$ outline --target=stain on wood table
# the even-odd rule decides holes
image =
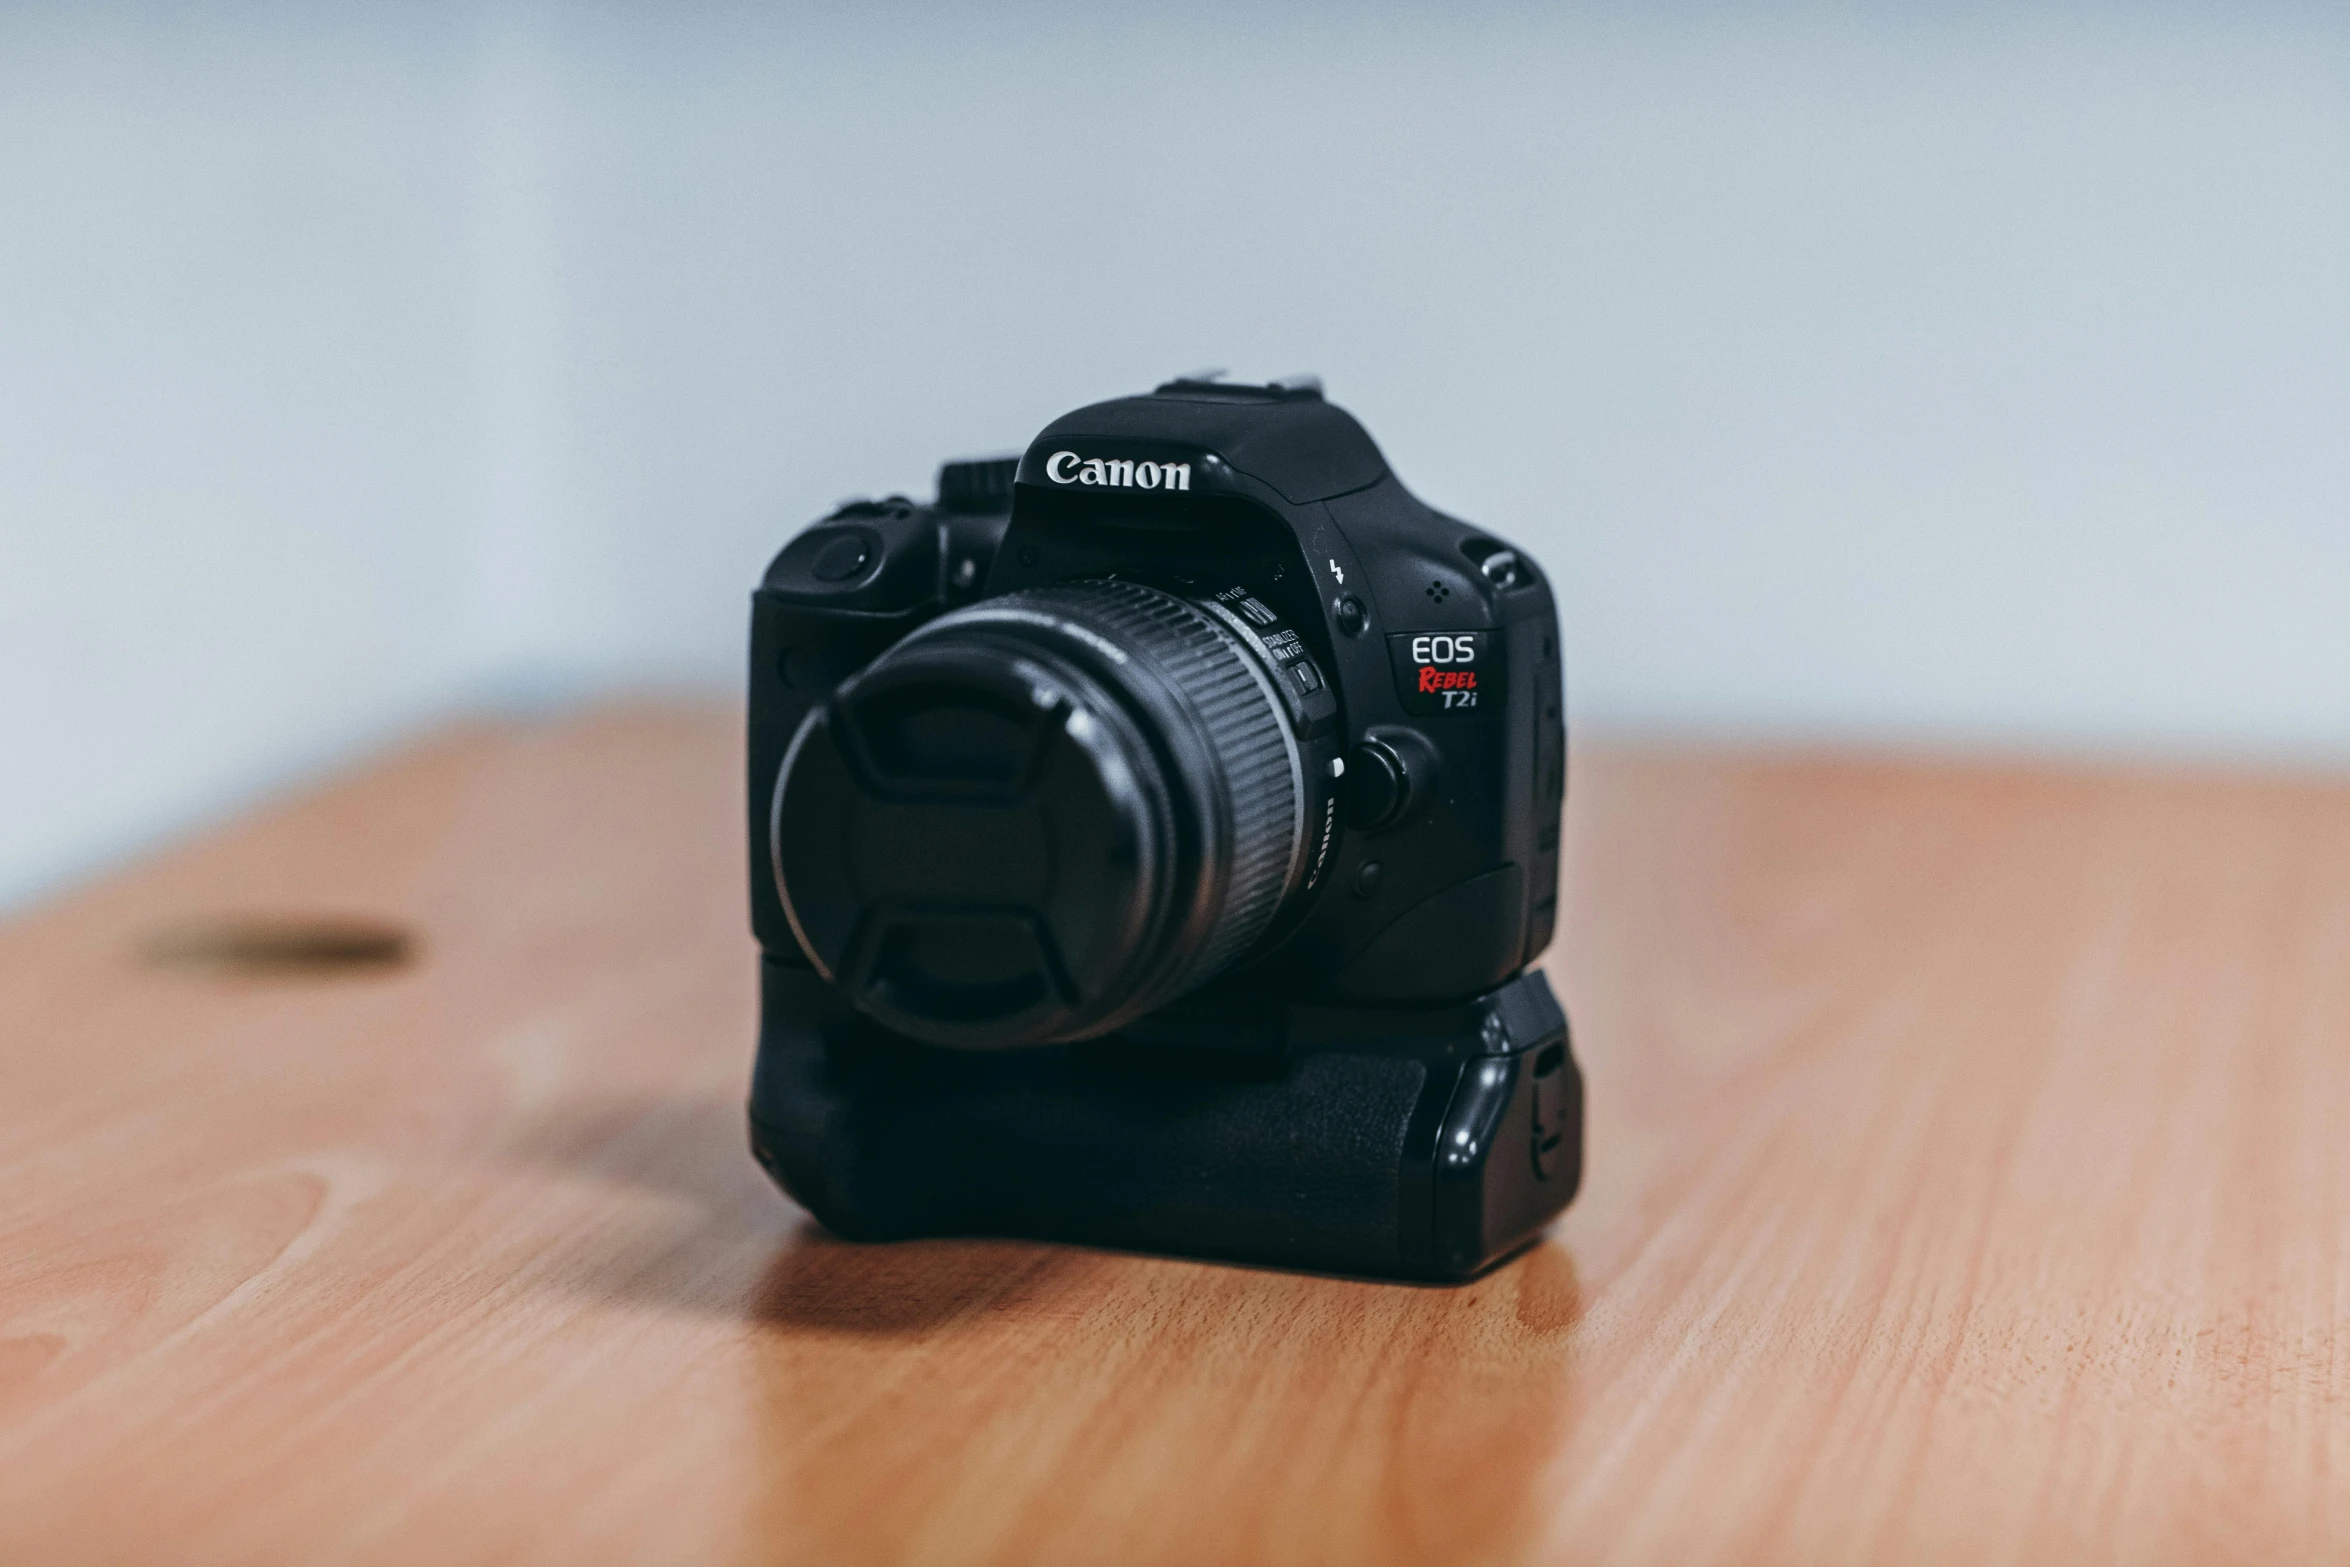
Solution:
[[[2292,1562],[2350,1558],[2350,781],[1698,751],[1585,749],[1573,769],[1562,934],[1547,963],[1573,1018],[1592,1105],[1584,1195],[1541,1245],[1466,1288],[1399,1286],[1004,1241],[849,1246],[817,1231],[751,1164],[741,1122],[755,1017],[734,714],[638,707],[545,723],[461,728],[0,926],[0,1562]]]

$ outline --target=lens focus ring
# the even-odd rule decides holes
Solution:
[[[1202,803],[1221,816],[1228,859],[1222,869],[1223,892],[1207,939],[1169,996],[1192,988],[1244,953],[1270,926],[1302,854],[1304,801],[1302,763],[1266,671],[1232,631],[1194,603],[1142,584],[1103,580],[1010,597],[1001,602],[1039,601],[1085,619],[1115,642],[1137,653],[1193,710],[1203,754],[1187,759],[1201,778]]]

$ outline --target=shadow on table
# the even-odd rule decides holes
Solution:
[[[985,1312],[1011,1312],[1084,1267],[1088,1252],[1009,1238],[933,1238],[890,1243],[850,1243],[808,1219],[770,1263],[746,1302],[748,1319],[765,1327],[871,1338],[918,1337]]]

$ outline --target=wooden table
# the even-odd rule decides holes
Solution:
[[[1666,752],[1578,756],[1558,978],[1591,1086],[1586,1192],[1545,1244],[1469,1288],[1402,1287],[995,1241],[852,1247],[815,1232],[750,1163],[740,1125],[754,1007],[731,714],[637,709],[538,726],[463,729],[54,905],[0,933],[0,1562],[510,1562],[2308,1561],[2350,1558],[2350,782]],[[422,943],[405,968],[247,973],[141,955],[190,918],[321,913],[397,919]]]

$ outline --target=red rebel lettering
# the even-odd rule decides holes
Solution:
[[[1443,670],[1429,666],[1422,666],[1419,670],[1417,690],[1422,693],[1431,693],[1448,690],[1476,690],[1476,672],[1468,670]]]

